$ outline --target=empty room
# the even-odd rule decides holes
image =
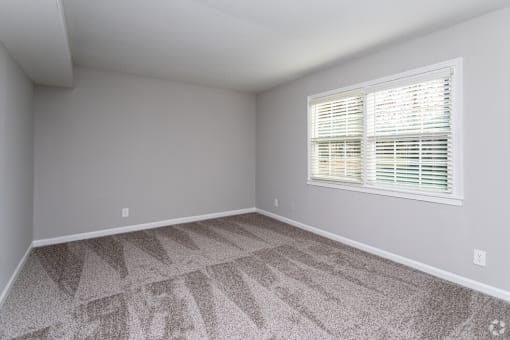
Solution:
[[[0,339],[152,339],[260,339],[264,340],[323,339],[510,340],[510,202],[509,159],[510,95],[510,2],[506,0],[143,0],[0,0]]]

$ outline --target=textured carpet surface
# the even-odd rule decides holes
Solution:
[[[409,268],[301,230],[258,214],[242,215],[38,248],[33,250],[0,312],[0,339],[315,339],[510,339],[510,304],[441,280]]]

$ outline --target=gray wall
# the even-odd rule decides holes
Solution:
[[[506,180],[510,172],[509,146],[510,108],[508,103],[510,92],[510,52],[509,35],[510,9],[505,9],[442,31],[390,47],[370,55],[311,75],[265,92],[257,97],[257,158],[256,187],[257,207],[430,265],[510,291],[510,198],[510,181]],[[307,185],[307,112],[306,101],[308,95],[381,77],[454,58],[464,56],[464,151],[465,201],[462,207],[451,206]],[[487,268],[475,267],[472,262],[474,247],[487,250]],[[273,197],[279,197],[280,208],[273,208]]]
[[[187,216],[254,207],[255,199],[255,96],[230,91],[108,72],[103,72],[77,68],[75,72],[75,87],[69,90],[37,86],[34,94],[35,144],[34,240]],[[124,206],[130,208],[130,218],[121,218],[121,210]]]
[[[9,56],[4,46],[0,42],[0,293],[3,289],[26,251],[32,240],[33,166],[33,134],[32,99],[32,84]]]

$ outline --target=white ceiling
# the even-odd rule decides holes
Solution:
[[[11,55],[34,83],[57,86],[71,86],[73,81],[73,70],[71,57],[61,0],[0,0],[0,40],[8,50]]]
[[[435,30],[509,5],[509,0],[235,0],[62,0],[73,60],[77,65],[255,92],[263,90],[334,62],[338,62],[395,41]],[[36,83],[68,85],[70,57],[66,48],[65,28],[56,8],[59,0],[0,0],[0,39]]]

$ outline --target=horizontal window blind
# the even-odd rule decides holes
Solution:
[[[462,59],[449,61],[380,79],[366,82],[351,87],[309,97],[308,118],[309,184],[333,187],[349,190],[459,205],[463,199],[462,170],[461,129]]]
[[[316,99],[310,102],[311,115],[310,120],[311,127],[310,132],[310,163],[310,175],[311,179],[351,182],[361,183],[362,174],[362,159],[363,121],[364,101],[362,91],[352,91],[350,92]]]
[[[452,170],[452,146],[451,121],[452,103],[451,72],[449,68],[423,79],[410,79],[393,87],[385,83],[383,88],[376,86],[367,90],[366,103],[367,108],[366,183],[373,186],[407,187],[413,189],[450,193],[453,185]]]

